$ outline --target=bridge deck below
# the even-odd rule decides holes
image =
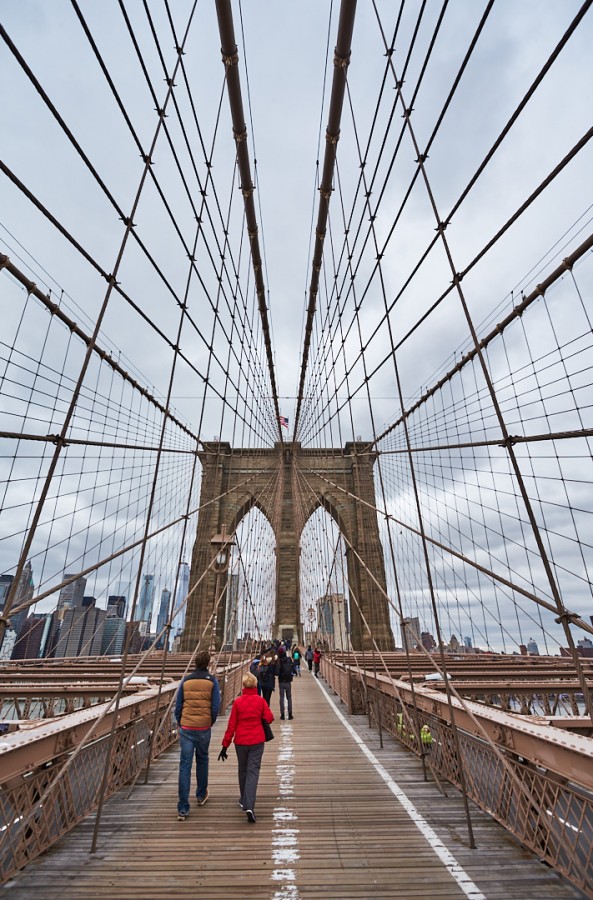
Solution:
[[[469,850],[462,800],[452,787],[444,798],[433,783],[424,783],[420,761],[387,735],[382,750],[376,733],[362,716],[347,720],[398,784],[451,855],[450,867],[465,874],[465,892],[440,858],[428,838],[415,824],[326,698],[324,684],[307,673],[293,683],[295,721],[274,723],[276,739],[266,747],[259,787],[256,825],[249,825],[237,805],[236,764],[233,750],[225,764],[216,761],[225,721],[214,726],[210,767],[210,799],[203,808],[193,807],[186,822],[176,821],[177,749],[172,749],[153,764],[148,785],[138,784],[126,800],[125,793],[111,800],[104,809],[97,854],[89,855],[94,817],[88,819],[3,888],[13,900],[35,896],[39,900],[106,898],[170,898],[203,896],[210,900],[244,898],[353,900],[357,898],[458,898],[466,896],[518,900],[583,897],[578,892],[519,846],[487,815],[472,809],[473,825],[478,850]],[[278,718],[278,694],[273,695],[272,708]]]

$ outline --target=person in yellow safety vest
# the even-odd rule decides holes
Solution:
[[[420,730],[420,737],[423,747],[426,751],[430,750],[432,743],[432,735],[428,725],[424,724]],[[413,733],[409,735],[404,731],[403,712],[396,715],[396,732],[399,737],[415,740],[415,736]]]
[[[432,743],[432,735],[429,727],[426,723],[421,727],[420,734],[421,740],[423,747],[426,751],[430,750]]]

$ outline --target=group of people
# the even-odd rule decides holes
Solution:
[[[242,680],[242,693],[233,703],[218,760],[227,761],[229,745],[234,741],[238,764],[238,775],[240,794],[238,805],[245,813],[249,823],[256,823],[255,806],[258,779],[266,741],[263,720],[270,724],[275,720],[269,704],[278,679],[280,702],[280,720],[293,719],[292,691],[292,677],[299,677],[302,655],[298,646],[276,641],[255,657]],[[190,810],[189,797],[193,759],[196,759],[196,801],[202,807],[208,800],[209,749],[212,729],[220,710],[221,696],[217,678],[208,671],[211,653],[203,651],[196,655],[195,669],[182,680],[176,696],[175,717],[179,726],[180,754],[178,789],[178,821],[186,820]],[[322,652],[309,646],[304,655],[309,669],[318,677]]]

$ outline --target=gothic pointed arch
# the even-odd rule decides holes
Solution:
[[[183,643],[184,649],[192,649],[207,630],[214,604],[215,576],[211,570],[211,540],[224,523],[230,533],[234,531],[243,517],[256,505],[272,525],[276,540],[277,562],[274,636],[303,640],[300,617],[299,551],[302,529],[312,513],[321,505],[333,517],[345,539],[347,550],[347,566],[353,623],[352,641],[355,648],[371,647],[374,640],[381,649],[394,649],[386,591],[385,567],[376,514],[373,469],[375,458],[366,444],[349,443],[343,448],[311,450],[292,445],[279,444],[265,450],[232,449],[229,443],[207,442],[199,454],[202,465],[202,486],[198,524],[190,575],[190,596]],[[362,617],[355,609],[360,611],[369,624],[371,633],[362,625]]]

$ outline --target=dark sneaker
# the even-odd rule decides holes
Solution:
[[[238,807],[243,810],[244,808],[243,804],[241,800],[240,799],[237,803]]]
[[[290,720],[292,720],[294,718],[293,715],[289,715],[288,718]]]
[[[185,818],[186,820],[188,814],[186,813],[178,813],[177,816],[178,821],[185,821]]]
[[[246,812],[247,819],[249,823],[255,823],[256,821],[256,817],[253,811],[248,809]]]
[[[284,720],[285,719],[285,715],[283,714],[281,714],[280,719],[280,720]]]
[[[209,797],[209,792],[207,789],[205,796],[200,798],[197,798],[197,802],[199,806],[204,806],[207,801]]]

